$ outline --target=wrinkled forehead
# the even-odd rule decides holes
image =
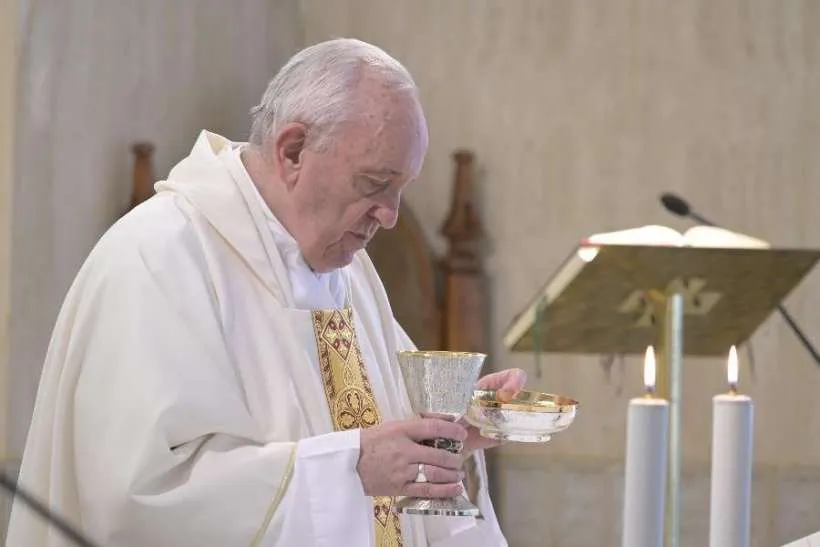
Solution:
[[[416,179],[421,170],[428,145],[428,130],[422,109],[416,97],[408,92],[398,92],[388,89],[377,89],[370,93],[363,93],[356,102],[353,123],[347,125],[340,138],[351,145],[349,151],[358,156],[358,161],[371,166],[402,173],[407,179]]]

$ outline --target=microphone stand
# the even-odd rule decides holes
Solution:
[[[794,320],[786,309],[780,304],[778,304],[777,309],[783,318],[791,328],[805,348],[812,356],[817,364],[820,365],[820,355]]]
[[[15,481],[0,469],[0,485],[5,490],[11,494],[13,500],[17,498],[21,499],[24,503],[42,518],[52,524],[73,542],[80,547],[97,547],[85,538],[69,524],[54,514],[44,505],[28,493],[23,490]]]

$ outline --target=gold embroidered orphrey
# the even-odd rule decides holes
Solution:
[[[312,314],[314,331],[316,336],[322,380],[335,431],[371,427],[381,423],[381,418],[367,374],[353,325],[352,310],[348,308],[327,310],[313,310]],[[374,497],[374,519],[376,543],[377,547],[403,547],[399,518],[393,509],[395,497]]]

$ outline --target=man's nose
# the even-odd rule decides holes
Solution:
[[[398,218],[398,214],[399,206],[397,201],[395,204],[385,205],[378,205],[374,212],[374,216],[382,228],[387,229],[391,229],[396,225]]]
[[[375,204],[375,209],[372,214],[383,229],[392,229],[397,223],[401,198],[401,194],[397,191],[395,194],[383,196],[384,198]]]

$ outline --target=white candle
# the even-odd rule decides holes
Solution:
[[[624,503],[622,542],[623,547],[661,547],[663,542],[667,469],[669,405],[667,401],[653,396],[655,384],[655,361],[653,347],[647,349],[644,367],[644,380],[646,392],[645,397],[632,399],[629,403],[625,474]]]
[[[729,393],[715,396],[713,400],[713,426],[710,519],[710,547],[748,547],[750,543],[750,519],[751,477],[753,453],[753,402],[751,397],[737,393],[738,369],[737,353],[734,345],[730,351],[727,367],[727,374],[730,387]]]

